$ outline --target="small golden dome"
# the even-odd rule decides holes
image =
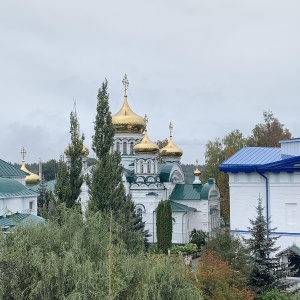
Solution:
[[[200,176],[201,175],[201,171],[199,170],[198,169],[198,160],[196,160],[196,168],[194,172],[195,177],[196,176]]]
[[[140,116],[134,113],[131,109],[128,103],[127,99],[127,95],[125,95],[124,98],[124,102],[122,107],[118,113],[112,116],[112,122],[115,128],[115,132],[118,133],[143,133],[146,127],[144,119]]]
[[[201,171],[200,170],[199,171],[197,167],[195,171],[194,172],[195,177],[196,176],[200,176],[201,175]]]
[[[159,150],[159,149],[158,145],[152,142],[149,138],[146,131],[144,136],[141,141],[134,146],[134,148],[133,148],[136,154],[157,154]]]
[[[82,151],[82,152],[81,156],[83,157],[87,157],[89,154],[89,149],[85,146],[83,146]],[[69,154],[69,147],[71,146],[67,146],[64,151],[64,153],[68,158]]]
[[[22,161],[22,165],[20,169],[23,171],[27,173],[28,173],[30,174],[25,177],[25,181],[26,185],[32,185],[38,183],[40,179],[39,176],[31,172],[27,169],[25,165],[25,161],[23,159]]]
[[[168,144],[160,150],[160,156],[177,157],[181,157],[183,153],[183,151],[173,143],[172,135],[172,131],[173,127],[171,122],[169,126],[170,132],[170,139]]]

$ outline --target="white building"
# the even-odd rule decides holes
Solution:
[[[37,193],[29,189],[25,185],[25,178],[31,175],[6,162],[0,159],[0,216],[4,216],[10,214],[19,213],[23,213],[37,215]]]
[[[173,232],[172,243],[184,244],[189,242],[189,234],[194,229],[201,230],[208,232],[219,226],[220,220],[220,196],[218,188],[215,184],[214,179],[210,179],[208,183],[202,184],[199,179],[200,171],[195,170],[195,180],[193,184],[185,184],[184,174],[181,167],[180,160],[183,153],[181,149],[174,144],[172,136],[172,124],[170,124],[170,138],[167,146],[159,150],[158,146],[150,140],[147,130],[147,117],[143,118],[132,111],[129,105],[126,93],[128,85],[126,74],[123,82],[125,89],[124,102],[119,112],[112,116],[112,121],[115,127],[114,145],[112,151],[119,151],[121,155],[123,168],[123,183],[126,189],[127,194],[131,194],[136,206],[137,212],[142,215],[143,219],[146,223],[146,228],[152,236],[149,239],[150,242],[156,242],[156,209],[159,201],[170,199],[173,219]],[[83,184],[80,197],[83,208],[85,210],[89,200],[87,184]],[[84,169],[83,174],[90,174],[92,167]]]
[[[265,214],[266,218],[271,218],[271,228],[277,228],[272,234],[282,236],[277,240],[277,244],[282,248],[279,250],[292,249],[292,245],[300,246],[300,221],[299,217],[300,211],[300,138],[281,141],[281,148],[251,147],[245,147],[221,164],[219,168],[222,172],[226,172],[229,176],[230,198],[230,226],[232,232],[244,235],[249,235],[248,227],[250,226],[249,219],[255,219],[256,215],[256,209],[258,202],[258,197],[262,198],[262,203],[265,208]]]

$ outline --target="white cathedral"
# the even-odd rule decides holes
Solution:
[[[134,113],[129,106],[127,96],[128,80],[126,74],[123,80],[124,88],[124,102],[119,112],[112,116],[112,121],[115,128],[115,132],[113,150],[120,152],[123,166],[123,183],[126,189],[126,193],[131,195],[136,207],[137,213],[141,214],[146,224],[146,228],[151,235],[149,242],[156,243],[156,210],[158,203],[162,200],[171,200],[173,227],[172,242],[178,244],[184,244],[189,242],[189,237],[190,233],[193,229],[202,230],[209,233],[220,225],[220,194],[218,188],[215,183],[214,179],[209,179],[207,183],[202,184],[199,178],[200,174],[198,168],[194,171],[195,179],[193,184],[186,184],[183,171],[180,162],[181,157],[183,153],[181,149],[174,144],[172,137],[172,125],[170,122],[170,138],[167,145],[161,149],[154,143],[150,139],[147,132],[147,117],[144,118]],[[86,210],[89,199],[88,188],[84,182],[80,197],[83,211]],[[83,175],[91,174],[92,166],[87,168],[86,159],[88,154],[88,150],[85,146],[83,161]]]

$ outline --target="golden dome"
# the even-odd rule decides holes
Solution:
[[[158,145],[152,142],[149,138],[147,134],[147,131],[145,131],[145,134],[141,141],[134,146],[133,150],[134,150],[136,154],[157,154],[159,150],[159,149]]]
[[[141,141],[134,146],[133,150],[134,150],[136,154],[157,154],[159,150],[159,149],[158,145],[152,142],[149,138],[147,133],[147,129],[146,127],[144,136]],[[145,118],[143,119],[145,123],[145,126],[147,126],[148,120],[147,116],[145,114]]]
[[[29,171],[28,170],[25,165],[25,161],[23,159],[22,161],[22,165],[20,169],[25,172],[30,174],[25,177],[25,183],[28,185],[32,185],[38,183],[40,179],[39,176]]]
[[[112,116],[112,122],[115,128],[115,132],[118,133],[143,133],[146,127],[144,119],[140,116],[134,113],[131,109],[128,103],[127,99],[127,95],[125,95],[124,98],[124,102],[122,107],[118,113]]]
[[[87,157],[89,154],[89,149],[85,146],[83,146],[82,151],[82,152],[81,156],[83,157]],[[68,158],[69,154],[69,147],[71,146],[67,146],[64,151],[65,154]]]
[[[194,172],[195,177],[196,176],[200,176],[201,175],[201,171],[199,170],[198,169],[198,160],[196,160],[196,168]]]
[[[172,135],[172,131],[173,127],[171,122],[169,127],[170,129],[170,139],[167,145],[160,150],[160,156],[177,157],[181,157],[183,153],[183,151],[173,143]]]

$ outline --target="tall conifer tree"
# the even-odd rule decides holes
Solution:
[[[292,274],[291,270],[287,264],[281,262],[279,257],[275,257],[275,253],[280,249],[274,245],[279,236],[271,236],[271,231],[275,231],[275,228],[269,228],[270,220],[267,220],[263,214],[264,210],[261,199],[259,199],[257,209],[256,207],[257,215],[254,220],[249,220],[252,226],[248,228],[251,232],[251,237],[245,241],[249,248],[252,257],[253,267],[249,280],[249,285],[253,290],[259,294],[267,290],[275,289],[284,290],[292,285],[286,281],[286,277]]]
[[[121,210],[125,200],[125,190],[122,181],[122,172],[121,157],[119,152],[111,152],[113,144],[114,130],[111,114],[109,108],[109,95],[107,91],[107,80],[105,80],[98,92],[97,112],[94,127],[95,133],[93,137],[93,141],[92,148],[96,155],[98,160],[92,172],[92,178],[89,184],[89,192],[90,196],[89,207],[90,211],[98,211],[107,212],[111,211],[116,212]]]
[[[157,239],[157,243],[158,247],[163,253],[167,253],[169,248],[171,248],[172,244],[172,218],[171,205],[170,200],[163,201],[161,200],[158,205],[157,208],[156,219]]]
[[[83,150],[84,134],[80,135],[78,117],[77,117],[76,108],[70,115],[70,126],[71,142],[68,147],[67,154],[69,158],[69,166],[64,162],[62,156],[59,163],[59,167],[55,189],[55,193],[59,201],[65,203],[67,208],[71,208],[78,205],[78,198],[81,192],[81,188],[83,181],[83,176],[81,175],[82,169],[82,160]]]

